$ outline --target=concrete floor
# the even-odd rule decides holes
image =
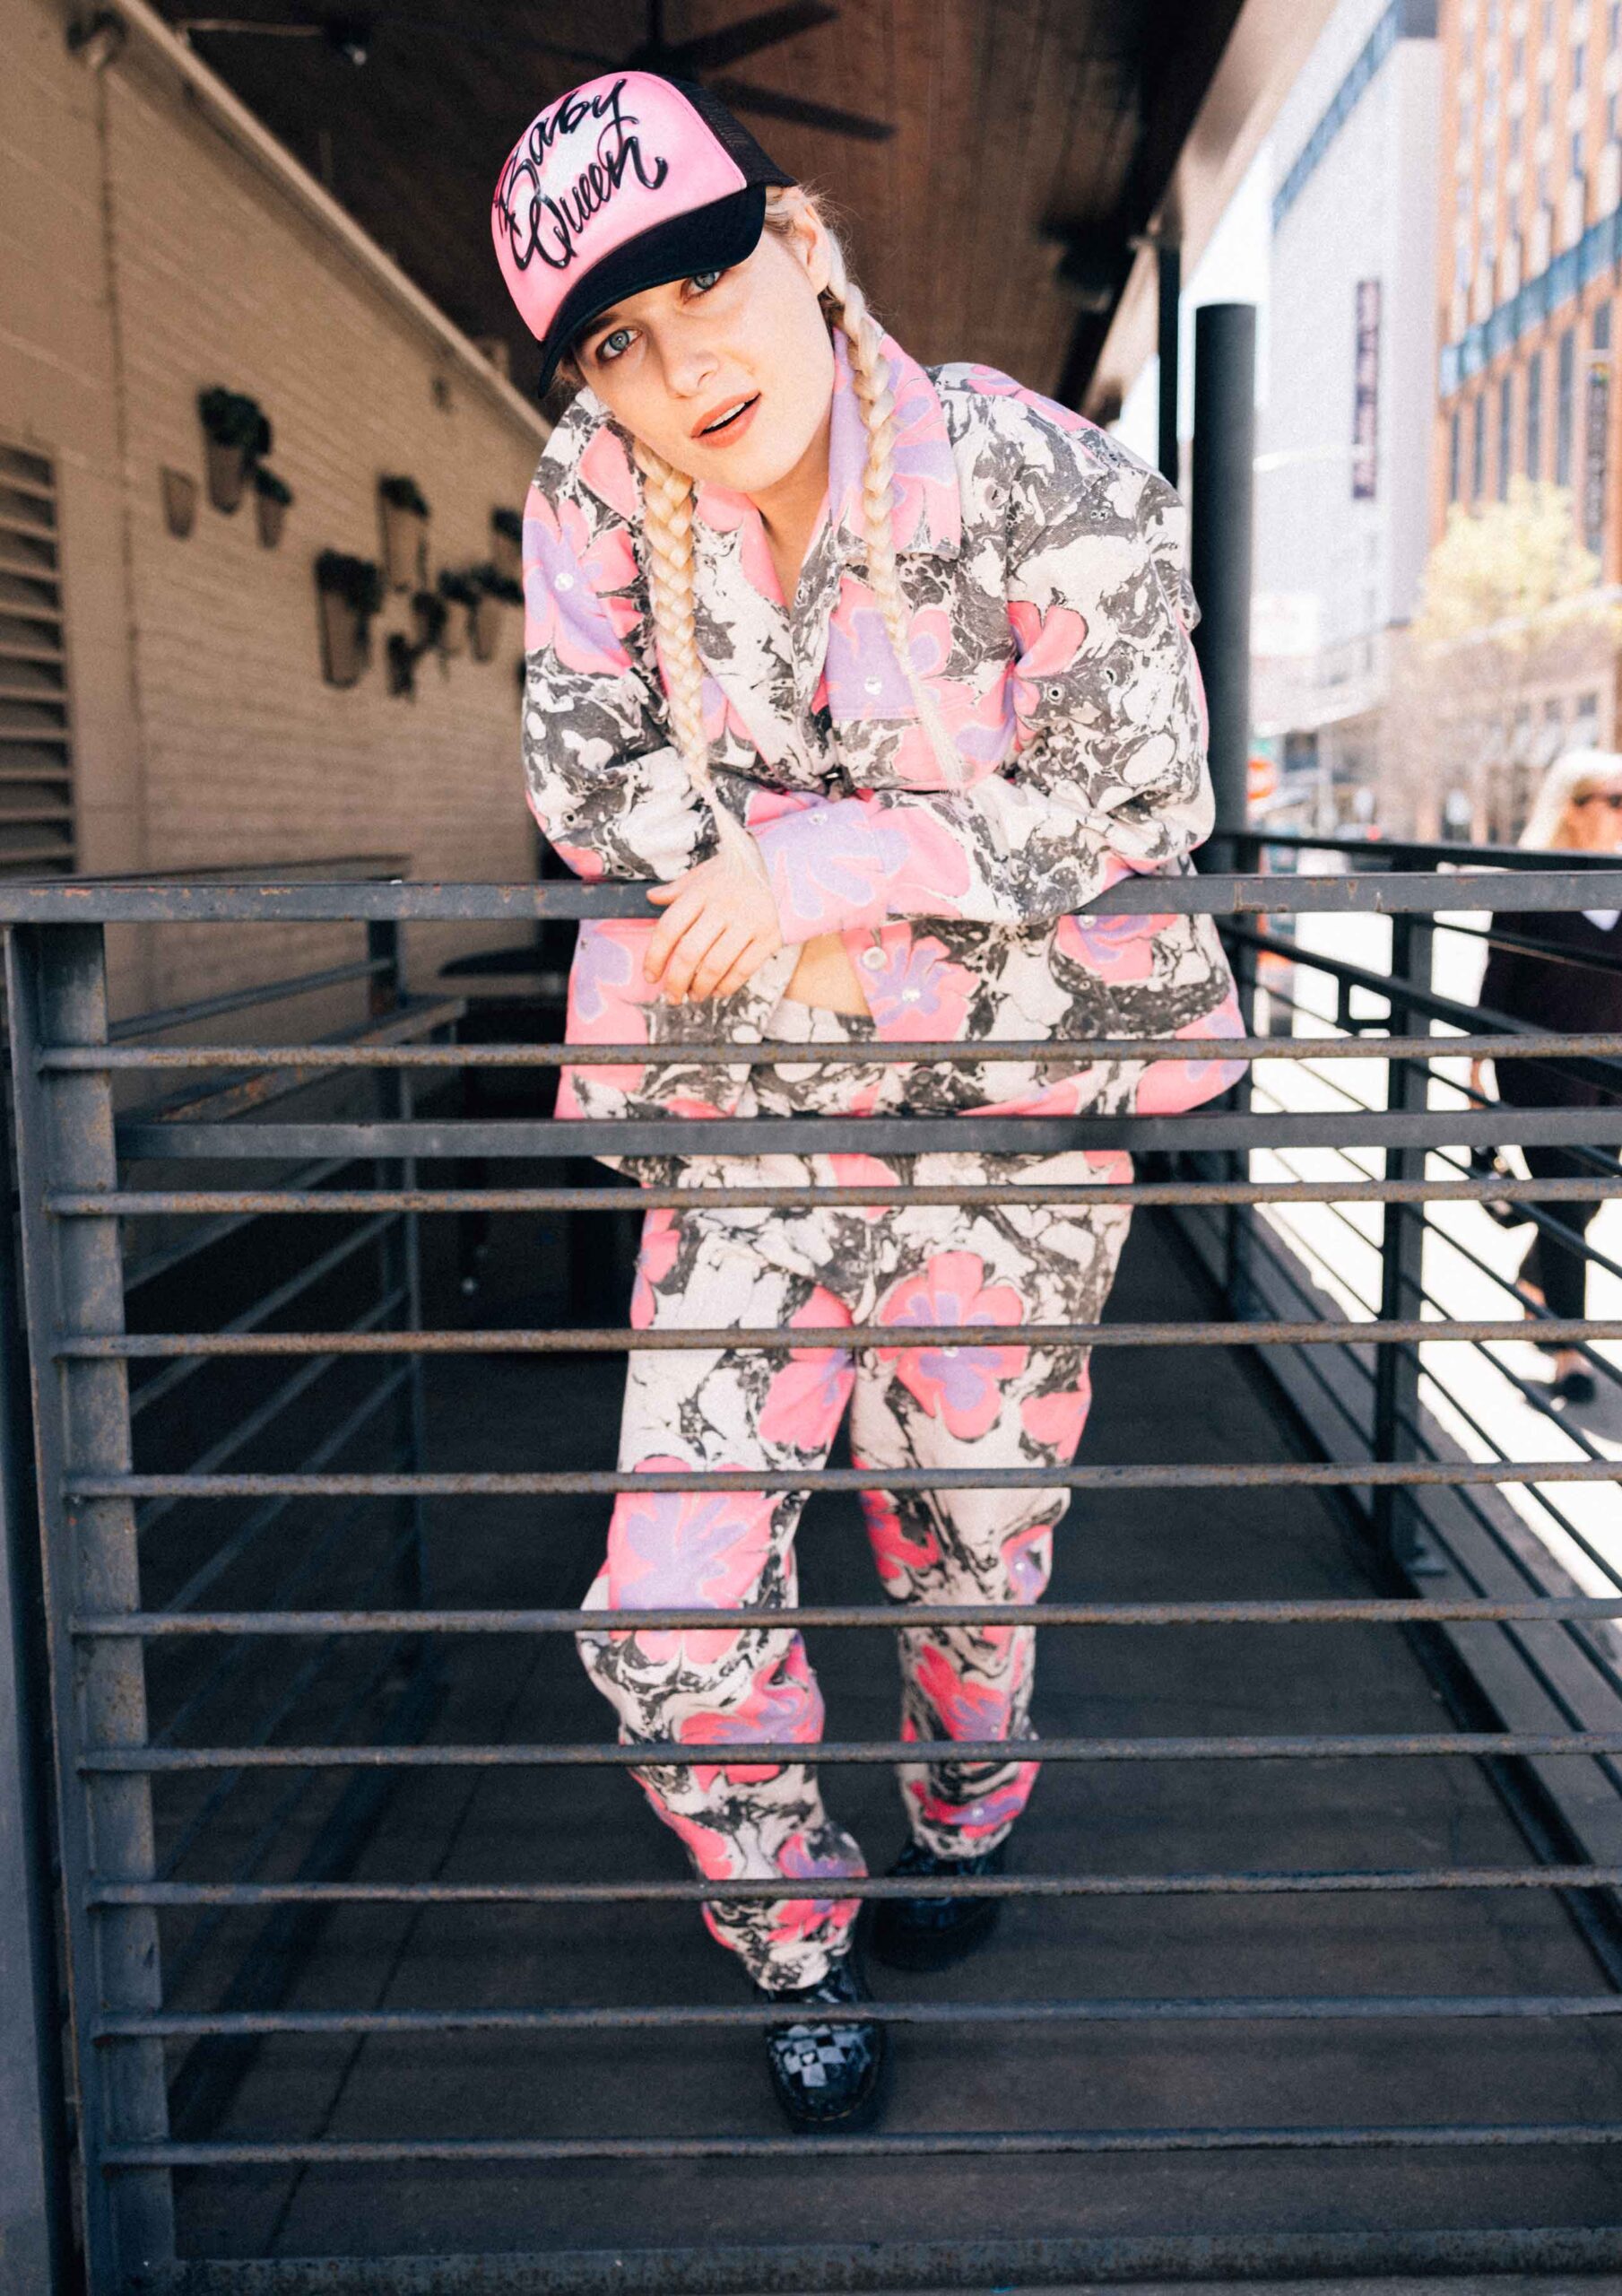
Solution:
[[[738,2247],[768,2244],[1607,2225],[1619,2219],[1616,2150],[1328,2152],[820,2161],[811,2146],[794,2161],[188,2174],[179,2180],[182,2254],[246,2257]],[[1572,2020],[1022,2025],[901,2031],[888,2127],[900,2131],[1622,2119],[1622,2025]],[[885,1998],[1602,1992],[1605,1985],[1556,1900],[1522,1892],[1079,1900],[1010,1906],[991,1946],[958,1971],[917,1980],[874,1971]],[[754,2036],[724,2032],[267,2043],[211,2134],[241,2138],[780,2132]],[[1016,1839],[1013,1866],[1029,1873],[1527,1864],[1528,1852],[1478,1767],[1465,1760],[1052,1767]],[[1432,1730],[1446,1718],[1399,1630],[1340,1627],[1052,1631],[1044,1639],[1037,1718],[1047,1734]],[[689,1909],[624,1906],[579,1915],[550,1908],[347,1909],[328,1922],[290,1998],[299,2007],[741,2001],[746,1988]],[[356,1871],[364,1877],[463,1880],[681,1875],[685,1861],[628,1779],[610,1772],[419,1774],[394,1796]],[[1248,1492],[1082,1496],[1061,1532],[1057,1597],[1324,1596],[1368,1589],[1331,1514],[1311,1495]],[[612,1465],[619,1371],[607,1360],[511,1358],[433,1366],[430,1464],[439,1467]],[[1242,1363],[1201,1352],[1100,1353],[1085,1456],[1097,1461],[1272,1459],[1291,1455]],[[430,1526],[431,1600],[470,1605],[573,1603],[599,1559],[607,1501],[459,1502]],[[564,1641],[478,1639],[448,1649],[437,1736],[480,1741],[605,1735],[606,1714]],[[889,1735],[896,1718],[889,1665],[870,1636],[812,1635],[833,1735]],[[800,1535],[805,1600],[863,1598],[873,1588],[854,1506],[813,1501]],[[1140,1218],[1111,1311],[1122,1318],[1205,1313],[1165,1234]],[[529,1322],[548,1275],[515,1222],[499,1228],[471,1321]],[[832,1772],[829,1796],[881,1871],[901,1843],[900,1805],[881,1771]],[[187,1998],[198,2000],[252,1933],[227,1922]],[[429,1321],[456,1316],[447,1254],[435,1252]],[[239,1823],[228,1812],[210,1836],[208,1870],[229,1872]]]

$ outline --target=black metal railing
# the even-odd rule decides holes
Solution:
[[[476,1211],[557,1221],[624,1210],[622,1186],[432,1185],[420,1165],[669,1152],[690,1123],[470,1119],[413,1098],[476,1067],[637,1061],[641,1048],[435,1041],[455,1013],[404,991],[401,927],[646,913],[635,885],[117,884],[5,889],[20,1193],[85,2246],[91,2288],[210,2289],[208,2256],[177,2261],[175,2178],[272,2170],[792,2159],[806,2175],[835,2158],[1540,2150],[1615,2146],[1622,2128],[1574,2090],[1566,2116],[1433,2121],[885,2130],[817,2142],[733,2131],[577,2129],[519,2136],[223,2131],[225,2107],[265,2040],[395,2036],[430,2054],[446,2037],[759,2028],[768,2007],[675,2002],[308,2007],[291,1996],[338,1909],[639,1906],[804,1895],[803,1881],[376,1876],[354,1862],[390,1787],[414,1777],[704,1762],[713,1749],[510,1734],[475,1744],[440,1729],[432,1654],[483,1637],[566,1638],[578,1630],[750,1624],[751,1611],[442,1604],[421,1565],[425,1507],[713,1487],[716,1474],[434,1465],[423,1382],[456,1358],[607,1357],[634,1347],[863,1348],[890,1328],[634,1332],[626,1326],[424,1327],[422,1223]],[[1622,1082],[1622,1035],[1538,1031],[1437,987],[1435,949],[1495,914],[1622,904],[1622,870],[1502,855],[1462,879],[1411,848],[1352,851],[1340,874],[1217,874],[1115,887],[1104,911],[1210,911],[1225,924],[1248,1002],[1259,956],[1288,961],[1297,1034],[1067,1045],[1069,1057],[1198,1059],[1246,1052],[1256,1066],[1229,1103],[1184,1117],[709,1120],[714,1149],[1125,1149],[1150,1160],[1130,1182],[859,1190],[860,1202],[1120,1202],[1165,1213],[1210,1300],[1206,1317],[1024,1327],[1029,1344],[1245,1351],[1295,1435],[1298,1456],[883,1474],[886,1489],[1326,1492],[1372,1556],[1376,1591],[1353,1597],[949,1605],[934,1622],[1080,1629],[1385,1627],[1426,1639],[1452,1709],[1434,1729],[1045,1735],[1042,1761],[1075,1766],[1465,1761],[1481,1764],[1522,1827],[1526,1862],[1019,1874],[930,1884],[941,1894],[1028,1900],[1553,1892],[1591,1952],[1590,1989],[900,2000],[880,2007],[894,2024],[971,2027],[1304,2021],[1606,2021],[1622,2012],[1622,1526],[1574,1511],[1593,1487],[1616,1509],[1617,1450],[1550,1409],[1512,1362],[1531,1305],[1438,1210],[1622,1196],[1616,1109],[1486,1107],[1449,1068],[1475,1056],[1565,1064]],[[108,1024],[103,935],[118,923],[364,926],[381,1002],[338,1040],[157,1043],[173,1013],[134,1031]],[[947,2285],[965,2254],[898,2257],[880,2244],[829,2260],[757,2248],[729,2280],[674,2249],[642,2257],[646,2286]],[[1622,2264],[1622,2224],[1498,2235],[1446,2227],[1454,2257]],[[795,1761],[872,1766],[999,1758],[1001,1744],[874,1738],[794,1746]],[[1436,2257],[1435,2239],[1367,2233],[1269,2250],[1300,2271]],[[1578,1152],[1576,1176],[1536,1181],[1470,1170],[1471,1148],[1545,1143]],[[1622,1313],[1536,1322],[1615,1384]],[[893,1605],[811,1601],[777,1614],[784,1624],[893,1635]],[[873,1469],[748,1473],[750,1488],[846,1492],[872,1484]],[[1047,2276],[1101,2265],[1079,2207],[1068,2239],[1044,2245]],[[984,1044],[872,1045],[864,1059],[982,1060]],[[1342,951],[1271,931],[1280,915],[1358,927]],[[716,1191],[728,1204],[807,1205],[837,1192],[760,1186]],[[1492,1420],[1511,1390],[1546,1437],[1529,1453]],[[256,2289],[316,2287],[325,2265],[261,2264]],[[1485,1315],[1447,1272],[1471,1256],[1505,1312]],[[200,1082],[123,1107],[122,1087],[176,1073]],[[993,2272],[1037,2268],[1011,2239],[975,2253]],[[602,2259],[533,2285],[620,2285]],[[683,1053],[769,1062],[780,1048],[727,1044]],[[307,1404],[318,1381],[340,1400],[314,1440]],[[247,1956],[224,1944],[230,1916],[260,1919]],[[916,1885],[864,1878],[839,1894],[880,1900]],[[727,1744],[728,1763],[780,1761],[780,1746]],[[1250,838],[1230,850],[1248,865],[1285,843]],[[131,1222],[164,1239],[131,1262]],[[651,1187],[644,1205],[690,1204],[690,1191]],[[207,1251],[247,1283],[202,1278]],[[843,1048],[797,1045],[796,1063],[838,1057]],[[1299,1220],[1337,1222],[1333,1249]],[[910,1345],[959,1336],[909,1326]],[[1054,1050],[997,1044],[1010,1062]]]

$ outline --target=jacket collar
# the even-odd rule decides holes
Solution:
[[[894,406],[892,528],[897,552],[956,558],[961,547],[962,515],[956,464],[941,399],[927,372],[887,334],[880,348]],[[868,444],[844,336],[838,330],[833,335],[836,373],[830,420],[828,513],[836,531],[837,556],[842,564],[863,560],[865,551],[861,498]],[[585,443],[577,466],[581,483],[619,515],[634,517],[639,483],[624,434],[587,391],[580,398],[591,398],[603,427],[618,442],[619,453],[611,450],[608,438],[596,434]],[[731,532],[759,517],[751,501],[736,491],[706,482],[698,490],[695,505],[701,524]]]

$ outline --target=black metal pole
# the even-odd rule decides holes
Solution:
[[[1239,828],[1245,822],[1250,721],[1249,657],[1253,511],[1255,309],[1245,303],[1202,305],[1196,313],[1191,573],[1201,615],[1194,637],[1210,714],[1210,758],[1219,827]]]
[[[1158,294],[1158,467],[1174,488],[1181,484],[1181,460],[1179,430],[1181,248],[1177,240],[1161,239],[1156,242]]]

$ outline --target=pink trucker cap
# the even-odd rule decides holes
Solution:
[[[492,230],[498,260],[518,311],[542,348],[538,389],[544,392],[572,341],[593,317],[631,295],[690,274],[738,263],[754,250],[763,228],[766,187],[794,183],[717,100],[702,87],[631,69],[585,83],[542,109],[523,133],[504,164],[492,200]]]

